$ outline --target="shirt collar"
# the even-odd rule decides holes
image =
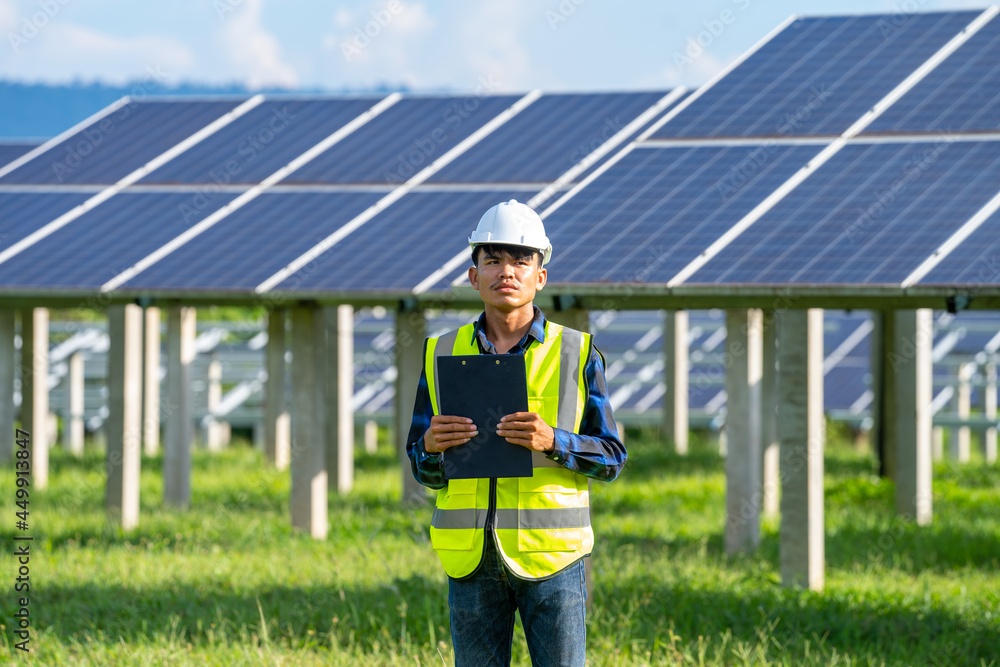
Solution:
[[[533,305],[533,318],[532,323],[528,331],[518,344],[515,349],[521,350],[526,349],[529,344],[528,337],[532,337],[540,343],[544,343],[545,339],[545,329],[546,319],[541,311],[537,306]],[[487,338],[485,334],[485,311],[479,317],[474,326],[473,333],[473,338],[478,339],[481,349],[490,353],[496,353],[494,346]]]

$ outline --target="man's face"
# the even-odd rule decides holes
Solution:
[[[533,302],[536,292],[542,289],[546,281],[547,271],[539,265],[536,255],[528,255],[522,258],[515,258],[504,252],[493,253],[484,249],[479,255],[478,266],[469,268],[469,277],[471,285],[479,292],[484,304],[492,306],[504,312],[508,312]]]

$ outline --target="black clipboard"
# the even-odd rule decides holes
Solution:
[[[437,358],[437,374],[440,414],[471,418],[478,429],[478,434],[467,443],[445,450],[443,454],[444,473],[447,479],[490,478],[495,477],[529,477],[533,474],[531,450],[510,443],[496,433],[497,423],[501,417],[511,413],[528,411],[526,370],[524,355],[475,355],[442,356]]]

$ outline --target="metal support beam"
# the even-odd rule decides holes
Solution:
[[[985,384],[983,392],[984,398],[984,417],[995,421],[997,417],[998,400],[997,371],[997,355],[994,353],[989,357],[985,366]],[[982,434],[983,450],[984,458],[989,465],[997,462],[998,436],[997,427],[987,427]]]
[[[35,308],[21,311],[22,354],[21,359],[21,391],[22,395],[21,414],[22,428],[31,434],[31,464],[32,482],[35,489],[44,490],[48,484],[49,436],[48,429],[49,397],[47,382],[49,370],[49,314],[46,308]]]
[[[144,453],[150,456],[157,455],[160,447],[160,385],[161,341],[161,320],[160,309],[156,307],[146,307],[144,315],[143,402],[142,432]]]
[[[377,452],[378,444],[378,423],[374,420],[367,420],[364,425],[364,443],[366,454],[374,454]]]
[[[207,371],[207,406],[208,412],[204,424],[204,440],[205,446],[209,451],[216,452],[221,450],[224,446],[223,437],[223,426],[219,421],[216,415],[222,396],[222,365],[217,351],[212,351]]]
[[[322,411],[325,399],[322,383],[322,338],[319,334],[323,331],[322,317],[317,307],[304,306],[291,308],[292,357],[291,476],[291,515],[293,527],[310,533],[313,538],[325,539],[328,531],[327,474],[325,467],[325,450]]]
[[[895,377],[895,396],[896,506],[898,514],[915,520],[918,525],[930,524],[932,517],[932,473],[931,430],[933,320],[931,309],[901,310],[895,313],[895,335],[890,364]]]
[[[327,409],[326,457],[330,490],[340,493],[349,493],[353,486],[354,476],[354,418],[352,406],[354,390],[353,342],[354,332],[354,308],[350,304],[323,308],[326,332],[326,355]]]
[[[971,363],[961,363],[958,368],[958,388],[956,394],[956,408],[959,419],[968,420],[971,415],[971,381],[975,365]],[[962,463],[967,463],[970,457],[971,445],[971,428],[967,426],[960,426],[951,430],[950,452],[952,459]]]
[[[779,397],[778,401],[781,481],[781,502],[780,556],[782,581],[785,586],[822,590],[824,584],[824,532],[823,455],[824,451],[823,370],[823,311],[819,309],[783,310],[778,315]]]
[[[780,491],[779,473],[780,471],[779,456],[777,377],[777,332],[776,311],[768,309],[763,311],[762,320],[762,362],[761,385],[761,435],[763,512],[765,516],[774,517],[778,515]]]
[[[871,366],[873,378],[872,390],[873,396],[871,411],[873,420],[872,441],[879,456],[879,475],[891,479],[895,479],[896,469],[896,385],[897,377],[892,364],[896,328],[895,311],[889,310],[873,310],[872,355]]]
[[[412,473],[410,462],[406,452],[406,441],[412,419],[413,403],[423,366],[423,342],[426,337],[426,325],[423,312],[419,310],[399,310],[396,316],[396,329],[395,359],[397,371],[394,407],[394,436],[401,468],[403,484],[403,502],[425,502],[427,497],[424,487],[417,482]]]
[[[687,454],[688,450],[689,422],[688,418],[689,396],[689,354],[688,335],[689,323],[688,312],[683,310],[666,310],[664,322],[664,379],[666,391],[663,397],[663,433],[673,444],[675,452],[679,454]]]
[[[761,490],[760,415],[760,398],[762,363],[762,315],[759,309],[733,309],[727,311],[726,368],[727,411],[726,418],[727,455],[726,460],[726,511],[725,550],[730,555],[755,549],[760,541],[760,514],[763,497]]]
[[[14,384],[16,372],[15,363],[15,311],[0,307],[0,465],[5,465],[14,459],[15,432],[14,425],[15,421]]]
[[[286,402],[286,309],[275,308],[269,312],[268,323],[268,341],[266,349],[267,380],[265,402],[265,454],[267,461],[281,471],[288,467],[290,455],[290,417]]]
[[[108,306],[108,328],[110,343],[108,354],[109,414],[107,425],[108,430],[106,508],[109,518],[127,530],[136,527],[139,521],[139,483],[141,456],[142,346],[142,308],[133,304]]]
[[[194,343],[196,334],[196,310],[192,307],[174,307],[169,310],[167,336],[167,393],[169,405],[165,427],[163,463],[164,489],[164,503],[185,508],[190,502],[191,451],[194,439],[193,404],[191,389],[191,368],[195,355]]]
[[[70,356],[68,381],[69,387],[69,410],[64,427],[64,437],[65,449],[75,456],[80,457],[84,452],[85,425],[84,421],[85,397],[85,359],[82,351],[77,350]]]

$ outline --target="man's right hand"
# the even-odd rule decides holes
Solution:
[[[477,428],[469,418],[445,415],[436,415],[432,417],[430,428],[425,431],[423,442],[425,450],[429,453],[439,453],[449,448],[466,443],[478,434]]]

